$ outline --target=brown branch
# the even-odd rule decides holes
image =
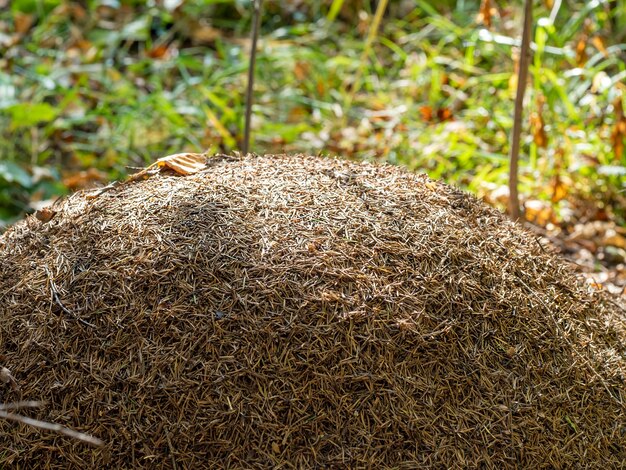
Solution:
[[[38,402],[23,402],[19,404],[10,404],[0,406],[0,418],[22,423],[26,425],[59,433],[97,447],[101,447],[105,444],[103,441],[93,436],[70,429],[58,424],[46,422],[30,418],[20,415],[5,411],[7,409],[11,409],[16,405],[22,405],[19,407],[24,407],[25,404],[32,404]]]
[[[518,166],[520,147],[523,106],[524,97],[531,54],[530,43],[530,37],[532,29],[532,0],[525,0],[524,24],[518,74],[517,90],[515,103],[514,122],[511,139],[509,182],[509,213],[512,219],[516,221],[520,219],[520,209],[518,187]]]
[[[253,98],[254,82],[254,74],[256,61],[257,45],[259,29],[260,27],[262,0],[254,0],[253,23],[251,41],[251,46],[250,59],[248,71],[248,78],[246,98],[245,119],[244,139],[242,149],[244,155],[248,154],[249,150],[251,125],[251,115]]]

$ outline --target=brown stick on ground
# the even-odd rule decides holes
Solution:
[[[115,181],[101,188],[95,193],[86,195],[87,199],[93,199],[98,197],[106,192],[115,188],[123,184],[139,180],[156,174],[159,170],[157,161],[151,165],[134,174],[129,176],[126,180],[122,181]]]
[[[515,104],[514,119],[514,123],[511,140],[509,184],[509,213],[512,219],[516,221],[520,219],[520,209],[518,189],[518,165],[520,146],[523,104],[528,72],[531,52],[530,49],[530,36],[532,28],[532,0],[525,0],[524,24],[519,65],[517,89]]]
[[[80,432],[71,429],[55,423],[51,423],[38,420],[10,412],[12,410],[23,408],[33,408],[41,406],[41,402],[30,401],[21,402],[6,404],[0,404],[0,419],[4,419],[21,423],[38,428],[56,432],[83,442],[96,447],[102,447],[105,443],[96,437]]]

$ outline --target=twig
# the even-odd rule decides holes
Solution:
[[[5,411],[5,409],[10,409],[11,404],[7,405],[2,405],[0,408],[0,418],[18,422],[34,427],[59,433],[97,447],[101,447],[105,444],[102,440],[87,434],[76,431],[58,424],[41,421],[20,415]],[[28,402],[32,404],[37,402]]]
[[[530,59],[530,38],[532,27],[532,0],[525,0],[524,24],[518,74],[517,92],[515,101],[514,122],[511,139],[509,182],[509,213],[512,219],[516,221],[520,220],[520,209],[518,187],[518,163],[519,159],[523,104]]]
[[[92,194],[88,194],[86,197],[90,199],[96,198],[108,191],[113,189],[119,186],[122,183],[119,181],[115,181],[99,189],[96,193]]]
[[[166,437],[166,441],[167,441],[170,452],[172,463],[173,468],[174,470],[178,470],[176,459],[174,455],[175,450],[172,444],[169,431],[166,431],[165,435]]]
[[[115,181],[106,186],[99,189],[96,193],[85,196],[89,199],[93,199],[98,197],[104,193],[108,191],[116,188],[120,186],[143,178],[146,176],[151,176],[159,172],[158,162],[156,162],[145,168],[139,169],[142,170],[129,176],[126,180],[122,181]]]
[[[244,155],[248,154],[249,150],[251,125],[251,115],[253,98],[254,82],[254,75],[256,59],[258,35],[260,27],[262,0],[254,0],[253,23],[251,42],[251,46],[250,59],[248,71],[248,78],[246,98],[245,120],[244,139],[242,149]]]
[[[48,276],[52,297],[56,304],[66,313],[75,319],[79,322],[84,325],[92,328],[96,328],[96,325],[92,324],[81,318],[73,312],[66,308],[62,302],[61,302],[57,288],[53,280],[52,275],[48,267],[44,265],[44,268]]]

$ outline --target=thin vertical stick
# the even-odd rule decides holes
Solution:
[[[253,25],[252,31],[250,59],[248,71],[248,78],[246,98],[245,121],[244,139],[242,151],[244,155],[248,153],[249,150],[250,138],[251,116],[254,84],[254,75],[255,69],[258,34],[260,26],[261,14],[262,0],[254,0]]]
[[[511,139],[509,179],[509,213],[512,219],[516,221],[520,219],[520,209],[518,187],[518,166],[520,147],[523,105],[531,53],[530,48],[530,38],[532,27],[532,0],[525,0],[524,26],[523,31],[518,74],[517,90],[515,103],[514,122]]]

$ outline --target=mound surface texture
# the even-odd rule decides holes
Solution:
[[[0,422],[1,463],[8,465],[90,468],[167,467],[190,468],[252,467],[549,468],[616,468],[626,464],[626,313],[609,298],[589,293],[567,266],[542,247],[535,238],[477,200],[443,184],[393,168],[310,157],[252,156],[240,159],[214,158],[203,172],[185,177],[162,173],[142,182],[130,183],[91,199],[78,192],[56,206],[57,215],[47,223],[32,217],[12,227],[0,239],[0,365],[12,371],[20,390],[0,383],[0,401],[45,400],[45,408],[23,413],[98,436],[107,446],[96,450],[67,437],[8,422]]]

